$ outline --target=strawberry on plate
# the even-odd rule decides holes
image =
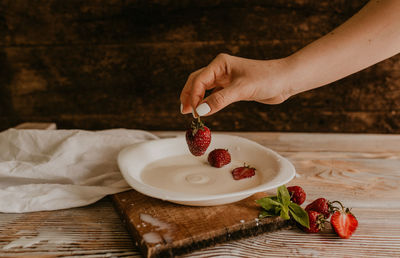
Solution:
[[[210,165],[214,167],[219,168],[230,163],[231,161],[231,156],[227,149],[215,149],[209,153],[208,157],[208,161]]]
[[[204,154],[210,144],[211,140],[211,133],[210,129],[203,124],[200,119],[200,117],[196,118],[198,119],[192,122],[191,127],[186,132],[186,141],[190,151],[194,156],[200,156]]]
[[[338,202],[341,206],[342,209],[334,212],[330,220],[332,226],[336,233],[342,238],[349,239],[355,231],[358,225],[358,222],[356,218],[350,211],[348,208],[344,208],[342,204]]]
[[[256,169],[252,167],[248,166],[244,165],[246,166],[238,167],[232,170],[232,175],[235,180],[241,180],[239,179],[249,178],[255,175],[255,173]]]

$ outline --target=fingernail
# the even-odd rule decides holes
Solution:
[[[183,113],[182,112],[183,108],[183,104],[180,104],[180,111],[182,115]]]
[[[196,113],[197,112],[199,116],[202,116],[210,112],[211,110],[210,106],[206,103],[204,103],[200,104],[196,109]]]

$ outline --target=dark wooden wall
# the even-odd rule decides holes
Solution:
[[[121,127],[154,130],[182,130],[189,124],[190,117],[179,114],[179,95],[188,75],[193,71],[207,64],[220,52],[256,59],[268,59],[286,56],[328,32],[354,14],[365,4],[367,0],[266,0],[262,1],[230,0],[175,1],[171,0],[136,1],[122,0],[0,0],[0,130],[24,121],[54,121],[62,128],[99,129]],[[329,86],[298,95],[280,105],[270,106],[248,102],[237,103],[204,120],[214,130],[356,132],[400,133],[400,55],[390,59]]]

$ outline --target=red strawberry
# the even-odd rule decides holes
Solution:
[[[337,234],[342,238],[349,239],[355,231],[358,225],[358,222],[354,215],[352,214],[348,208],[344,208],[342,204],[340,203],[341,207],[342,205],[342,210],[338,210],[334,212],[330,220],[332,226]]]
[[[306,194],[304,190],[299,186],[292,186],[287,188],[291,197],[291,201],[299,205],[303,204],[306,198]]]
[[[249,178],[255,175],[255,173],[256,169],[252,167],[248,166],[244,166],[242,167],[238,167],[232,170],[232,175],[235,180],[241,180],[239,179]]]
[[[320,231],[320,230],[324,228],[325,219],[323,214],[321,213],[316,211],[308,210],[307,213],[308,213],[309,221],[310,228],[302,227],[303,230],[308,233],[316,233]]]
[[[330,215],[332,211],[332,207],[330,202],[327,199],[323,198],[318,198],[311,203],[306,206],[305,210],[308,211],[315,211],[319,212],[323,214],[325,218],[329,218]]]
[[[211,166],[219,168],[230,163],[231,161],[231,156],[227,149],[216,149],[209,153],[208,158],[208,162],[209,162]]]
[[[199,116],[198,119],[192,122],[191,128],[186,131],[186,141],[188,145],[190,152],[195,156],[200,156],[204,154],[208,147],[211,141],[211,133],[209,128],[207,127],[201,122]]]

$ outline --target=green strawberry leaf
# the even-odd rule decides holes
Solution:
[[[296,203],[291,202],[289,205],[289,210],[290,214],[293,218],[296,221],[303,226],[307,228],[310,228],[309,221],[308,213]]]
[[[272,197],[268,197],[271,199],[278,202],[278,200],[277,196],[270,196]]]
[[[277,213],[277,217],[280,213],[281,209],[281,207],[275,206],[274,211],[276,215]]]
[[[259,215],[259,218],[271,217],[272,216],[277,216],[277,215],[271,212],[265,211],[261,211]]]
[[[279,187],[278,187],[277,191],[277,195],[278,201],[284,205],[284,206],[288,206],[290,203],[290,196],[289,192],[286,187],[287,186],[283,185]]]
[[[256,203],[260,204],[262,208],[263,208],[267,211],[271,211],[275,209],[276,207],[280,207],[282,204],[276,201],[275,201],[268,197],[265,197],[258,200],[256,200]]]
[[[290,195],[285,185],[281,185],[283,186],[277,187],[277,196],[265,197],[255,201],[264,209],[260,212],[259,217],[262,218],[272,216],[280,216],[283,220],[288,220],[292,217],[302,225],[309,227],[308,215],[301,207],[294,203],[290,202]]]
[[[289,214],[289,210],[288,206],[282,206],[280,213],[280,217],[285,220],[289,220],[290,218]]]

